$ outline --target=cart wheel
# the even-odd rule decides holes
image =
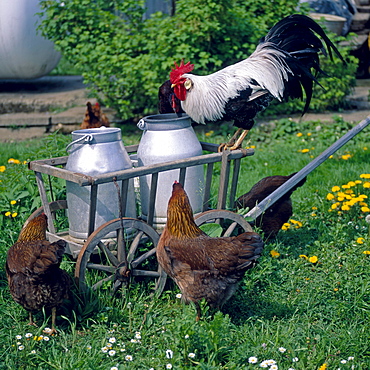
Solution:
[[[159,235],[153,228],[143,221],[132,218],[124,217],[121,219],[114,219],[102,225],[89,236],[82,248],[79,254],[75,270],[75,274],[80,290],[84,292],[89,284],[95,290],[107,282],[113,282],[114,292],[123,283],[128,283],[128,281],[134,277],[139,278],[156,278],[156,292],[161,293],[164,287],[167,276],[157,261],[155,253],[157,244],[159,239]],[[94,252],[94,258],[90,258],[94,250],[101,258],[97,261],[92,260],[97,257]],[[127,257],[128,266],[125,265],[125,254]],[[115,236],[113,237],[109,236],[112,232]]]
[[[207,223],[211,222],[218,223],[222,226],[224,231],[221,235],[225,237],[231,236],[234,231],[237,227],[241,227],[244,231],[242,232],[249,232],[253,231],[252,228],[242,215],[226,210],[212,210],[201,213],[195,217],[195,221],[198,226]]]
[[[59,210],[67,209],[67,201],[65,200],[57,200],[59,201],[54,201],[50,203],[49,204],[50,210],[52,214],[54,214]],[[44,207],[42,206],[34,211],[28,218],[27,221],[31,220],[36,217],[37,217],[43,213],[44,211]]]

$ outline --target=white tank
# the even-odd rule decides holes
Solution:
[[[41,36],[41,32],[36,30],[40,22],[40,16],[36,14],[40,12],[39,0],[0,0],[0,79],[28,79],[41,77],[49,73],[59,62],[61,55],[54,48],[54,44],[50,41]]]

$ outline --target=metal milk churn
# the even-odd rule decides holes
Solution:
[[[123,145],[120,128],[102,128],[85,129],[72,132],[72,142],[66,147],[70,151],[66,167],[67,170],[92,176],[132,168],[131,161]],[[70,236],[77,239],[86,239],[88,236],[88,229],[91,186],[80,186],[74,182],[66,181],[67,200],[68,208],[69,232]],[[119,217],[119,199],[117,189],[113,182],[98,185],[96,216],[94,230],[103,224],[111,220]],[[123,212],[123,216],[132,217],[136,217],[136,208],[133,181],[130,179],[129,191],[126,210]],[[121,180],[118,184],[121,190]]]
[[[190,117],[186,115],[179,117],[175,114],[159,114],[145,117],[139,121],[138,127],[144,131],[138,147],[137,156],[139,166],[145,166],[187,158],[202,155],[202,148],[191,125]],[[158,229],[162,229],[166,223],[168,202],[172,192],[172,186],[174,181],[179,179],[180,170],[176,169],[159,173],[154,215],[153,226]],[[202,165],[187,168],[184,187],[189,199],[194,213],[198,213],[202,211],[204,184],[204,171]],[[142,219],[147,220],[151,179],[151,175],[140,177],[140,190]]]

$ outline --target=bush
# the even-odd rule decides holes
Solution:
[[[274,23],[285,16],[296,12],[297,0],[277,0],[273,2],[266,0],[220,0],[177,0],[176,5],[176,13],[173,17],[160,13],[153,14],[149,19],[143,19],[144,10],[144,1],[129,0],[112,2],[108,0],[99,0],[92,2],[85,0],[70,0],[64,3],[48,0],[42,2],[44,20],[41,26],[44,36],[52,40],[67,60],[82,72],[85,83],[89,84],[93,94],[99,98],[105,105],[115,108],[123,120],[156,112],[158,87],[167,79],[174,60],[178,62],[183,58],[195,64],[197,74],[208,74],[249,56],[260,39]],[[349,81],[345,80],[344,84],[346,89]]]

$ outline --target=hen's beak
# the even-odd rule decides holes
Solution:
[[[178,84],[171,84],[171,88],[173,88]]]

